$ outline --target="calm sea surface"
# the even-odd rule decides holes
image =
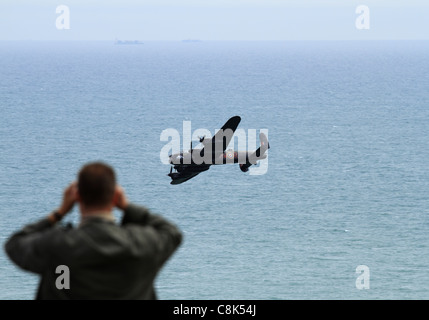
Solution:
[[[64,187],[74,180],[81,165],[91,160],[104,160],[115,167],[119,180],[131,201],[145,205],[177,223],[184,233],[184,243],[158,275],[156,285],[160,299],[429,299],[429,42],[149,42],[142,45],[118,45],[108,42],[0,42],[0,241],[0,299],[34,299],[38,276],[18,269],[5,255],[3,245],[12,232],[44,216],[59,205]],[[236,165],[217,166],[181,185],[169,185],[169,166],[161,163],[160,152],[167,142],[160,139],[162,130],[172,128],[181,132],[183,121],[191,121],[193,130],[204,128],[213,132],[234,114],[242,117],[239,129],[267,129],[270,142],[267,173],[263,175],[243,174]],[[368,267],[367,289],[358,289],[360,282],[356,268],[361,265]],[[66,220],[77,224],[79,212],[75,209]]]

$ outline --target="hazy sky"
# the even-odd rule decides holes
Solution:
[[[429,39],[429,0],[370,0],[366,1],[342,0],[180,0],[53,0],[22,0],[0,0],[0,40],[114,40],[115,38],[127,40],[177,40],[190,39],[213,40],[266,40],[385,39]],[[366,5],[369,10],[369,29],[358,29],[355,23],[360,15],[355,10],[360,5]],[[70,29],[58,29],[57,19],[65,12],[56,13],[56,8],[62,4],[69,8]]]

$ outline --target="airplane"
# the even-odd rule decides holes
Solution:
[[[247,172],[249,167],[256,164],[258,160],[266,159],[266,152],[270,147],[266,135],[261,132],[260,139],[261,145],[255,152],[241,151],[225,150],[233,136],[241,120],[240,116],[234,116],[228,120],[216,134],[210,139],[203,137],[199,137],[199,141],[203,146],[202,148],[192,149],[192,141],[190,150],[186,152],[182,151],[179,153],[169,155],[169,162],[172,166],[168,175],[172,180],[169,184],[180,184],[188,180],[209,169],[211,165],[216,165],[232,163],[238,163],[242,172]]]

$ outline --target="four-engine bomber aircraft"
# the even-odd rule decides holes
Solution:
[[[249,167],[256,164],[258,160],[267,158],[266,152],[270,147],[266,135],[261,132],[260,137],[261,146],[254,152],[225,150],[234,134],[241,120],[240,116],[234,116],[228,120],[220,130],[210,139],[203,137],[199,138],[204,147],[197,149],[193,149],[191,144],[191,149],[187,152],[182,152],[175,154],[169,155],[169,161],[172,166],[168,175],[172,179],[171,184],[180,184],[194,177],[200,173],[209,169],[211,165],[215,165],[233,163],[238,163],[240,168],[243,172],[247,172]]]

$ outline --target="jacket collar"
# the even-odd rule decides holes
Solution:
[[[115,218],[112,212],[102,212],[98,213],[94,213],[86,215],[81,216],[81,220],[79,225],[81,226],[87,223],[92,221],[99,220],[110,222],[115,222]]]

